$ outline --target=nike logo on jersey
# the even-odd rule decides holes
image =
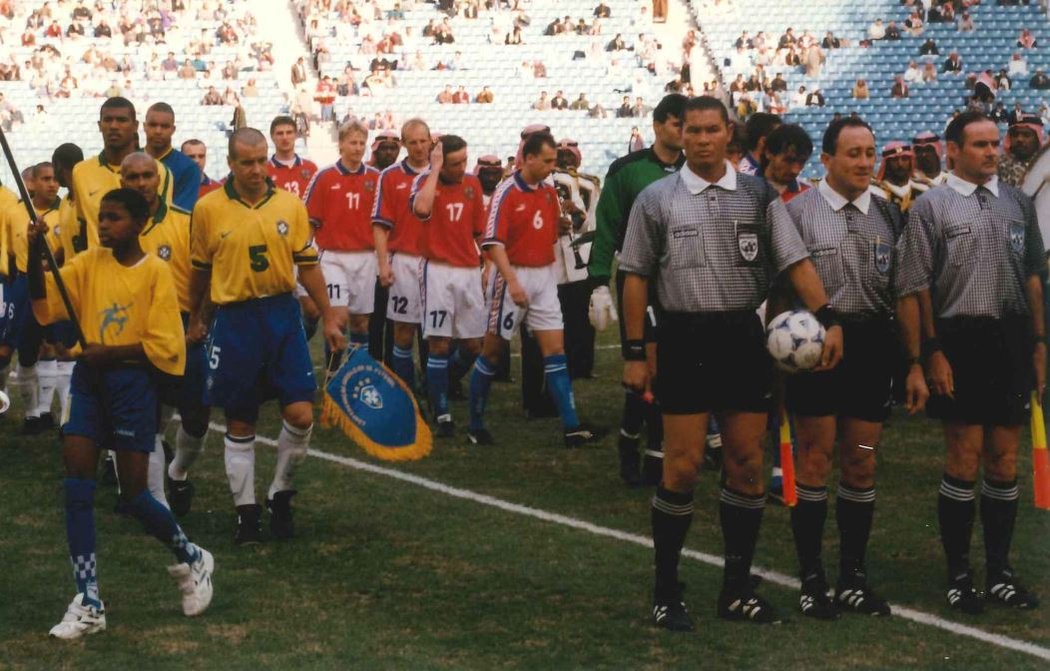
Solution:
[[[526,209],[526,205],[525,204],[521,204],[515,208],[515,212],[521,212],[525,210]]]
[[[336,190],[340,188],[340,185],[337,184],[335,185],[330,186],[330,190]]]
[[[220,239],[224,239],[229,236],[232,232],[233,231],[225,231],[221,233],[220,234]]]
[[[408,187],[408,183],[402,183],[397,185],[396,190],[400,190],[404,189]]]
[[[94,195],[100,191],[100,189],[95,189],[88,192],[89,197],[93,197]]]

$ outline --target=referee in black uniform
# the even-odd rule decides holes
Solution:
[[[705,430],[711,413],[718,415],[723,432],[724,474],[720,511],[726,565],[717,611],[722,618],[766,623],[778,621],[769,603],[752,592],[750,569],[765,503],[762,444],[769,409],[772,362],[766,351],[764,329],[756,312],[777,273],[784,272],[800,298],[828,327],[821,367],[831,369],[842,356],[842,334],[805,246],[774,189],[760,178],[737,174],[725,157],[731,132],[726,109],[719,100],[706,96],[691,99],[684,108],[682,140],[687,162],[681,171],[647,186],[633,205],[619,269],[626,274],[624,294],[627,341],[623,382],[629,388],[640,392],[649,383],[643,336],[649,281],[655,282],[664,317],[657,335],[657,392],[663,405],[665,455],[662,481],[651,503],[656,570],[653,623],[670,630],[691,630],[694,626],[683,602],[677,571],[680,552],[693,515],[693,491],[703,454]]]
[[[867,585],[865,559],[875,505],[875,455],[891,405],[892,372],[899,369],[900,351],[892,319],[895,309],[896,242],[903,224],[899,207],[869,190],[876,155],[875,138],[869,125],[858,117],[833,120],[823,136],[821,160],[827,172],[824,181],[787,203],[787,210],[806,246],[843,327],[845,355],[840,365],[828,372],[790,374],[785,380],[786,406],[794,416],[797,448],[797,505],[790,510],[802,586],[798,604],[803,615],[823,619],[835,619],[841,609],[871,615],[890,615],[890,606]],[[840,565],[834,600],[830,599],[821,555],[823,534],[828,505],[827,483],[837,437],[839,444],[840,481],[837,488],[836,517],[840,538]],[[907,400],[910,412],[917,412],[925,403],[924,387]]]
[[[954,118],[945,132],[950,163],[954,166],[944,185],[932,188],[914,202],[900,244],[901,323],[912,354],[923,359],[930,388],[929,416],[942,420],[947,448],[946,464],[938,500],[940,532],[948,564],[947,602],[951,608],[974,614],[983,612],[983,601],[976,590],[968,552],[976,510],[975,493],[978,470],[983,465],[980,512],[985,544],[987,598],[1014,608],[1034,608],[1038,599],[1017,580],[1008,558],[1018,504],[1017,453],[1031,390],[1037,390],[1041,399],[1045,386],[1046,342],[1040,274],[1046,269],[1044,247],[1031,200],[1017,189],[997,181],[999,134],[997,125],[980,112],[967,111]],[[920,372],[913,366],[908,385],[915,386]]]

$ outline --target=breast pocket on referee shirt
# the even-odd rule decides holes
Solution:
[[[700,229],[696,226],[678,226],[669,229],[668,251],[669,255],[669,266],[673,269],[679,269],[701,267],[706,265],[704,254],[704,244]]]
[[[944,230],[947,262],[951,267],[960,267],[976,261],[975,255],[977,250],[977,237],[974,232],[974,225],[970,222],[947,225]]]
[[[819,276],[824,286],[825,291],[830,299],[845,284],[845,274],[842,255],[838,246],[821,246],[810,249],[810,255]]]

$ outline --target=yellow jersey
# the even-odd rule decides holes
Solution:
[[[70,193],[61,200],[56,224],[52,228],[52,232],[56,241],[52,248],[57,254],[57,249],[62,248],[64,261],[70,260],[77,254],[86,249],[86,240],[78,238],[82,227],[77,218],[76,207]]]
[[[98,214],[102,197],[111,190],[121,188],[119,166],[109,164],[103,152],[97,156],[85,159],[73,167],[72,177],[74,201],[77,209],[77,220],[87,223],[85,228],[87,247],[98,247]],[[162,162],[156,161],[160,182],[157,191],[167,202],[171,202],[174,181],[170,171]]]
[[[0,186],[0,275],[8,276],[10,272],[9,265],[9,257],[13,254],[11,238],[10,223],[18,210],[22,208],[21,202],[17,195],[6,187]]]
[[[190,213],[175,205],[167,205],[164,200],[160,199],[158,210],[140,234],[140,244],[144,250],[166,262],[173,276],[180,310],[187,313],[190,311],[189,283],[190,279],[189,223]]]
[[[294,266],[317,265],[318,259],[306,208],[302,201],[292,193],[270,186],[264,199],[253,207],[240,198],[231,179],[220,189],[208,193],[197,202],[191,216],[191,263],[194,268],[212,271],[210,296],[213,303],[221,305],[291,292],[296,284]]]
[[[183,376],[186,358],[185,336],[171,272],[163,261],[148,254],[138,263],[130,267],[120,264],[107,248],[95,247],[66,261],[60,271],[87,342],[111,346],[142,344],[149,362],[163,373]],[[32,301],[33,312],[38,322],[44,325],[69,318],[53,277],[49,272],[46,276],[46,299]]]
[[[27,272],[28,248],[28,225],[29,219],[21,200],[17,200],[17,208],[10,208],[0,213],[0,225],[8,232],[9,240],[9,254],[14,258],[16,271],[23,273]],[[54,234],[54,230],[59,220],[59,212],[60,200],[56,198],[54,202],[45,209],[36,211],[37,217],[47,225],[50,231],[44,237],[54,251],[57,240]]]

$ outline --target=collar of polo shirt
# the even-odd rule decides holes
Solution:
[[[737,179],[736,172],[731,163],[726,160],[725,165],[726,171],[723,177],[714,183],[709,182],[699,176],[686,164],[682,168],[679,173],[683,182],[686,187],[693,195],[697,195],[701,193],[711,186],[714,185],[730,191],[735,191],[737,187]]]
[[[998,176],[993,176],[985,183],[980,185],[970,182],[959,177],[953,172],[948,174],[947,178],[945,183],[962,196],[967,197],[971,196],[979,186],[983,186],[997,198],[999,197]]]
[[[821,180],[818,185],[818,190],[835,212],[837,212],[850,203],[845,197],[833,189],[825,178]],[[869,190],[865,190],[862,194],[852,201],[852,204],[865,215],[868,213],[871,199],[871,195]]]

